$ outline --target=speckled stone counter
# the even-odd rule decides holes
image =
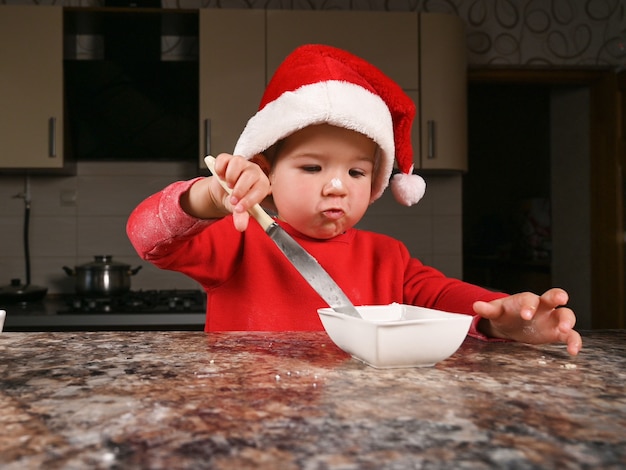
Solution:
[[[188,332],[4,333],[0,334],[0,467],[7,469],[43,468],[50,469],[118,468],[185,469],[376,469],[587,468],[591,469],[626,468],[626,331],[597,331],[584,333],[584,350],[572,359],[561,345],[533,346],[510,343],[485,343],[469,338],[453,356],[432,368],[378,370],[358,362],[337,349],[324,333],[247,333],[209,334]]]

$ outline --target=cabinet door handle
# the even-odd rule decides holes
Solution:
[[[204,155],[206,156],[211,155],[211,120],[209,119],[205,119],[204,122]]]
[[[48,125],[49,137],[49,145],[48,152],[50,158],[55,158],[56,156],[56,117],[50,117]]]
[[[433,159],[436,157],[435,152],[435,133],[436,131],[435,126],[435,122],[436,121],[432,120],[427,121],[428,141],[428,148],[427,159]]]

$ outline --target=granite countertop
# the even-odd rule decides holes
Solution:
[[[324,333],[225,333],[179,332],[1,333],[0,340],[0,466],[5,469],[55,468],[248,469],[372,469],[439,468],[462,469],[503,468],[612,468],[626,468],[626,330],[583,332],[584,348],[578,357],[570,357],[561,345],[531,346],[513,343],[487,343],[468,338],[452,357],[430,368],[378,370],[354,360],[336,348]]]

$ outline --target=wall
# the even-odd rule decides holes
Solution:
[[[134,266],[143,265],[125,236],[125,224],[129,213],[141,200],[177,179],[186,179],[196,175],[192,165],[173,163],[82,163],[78,165],[77,175],[72,177],[29,176],[32,201],[30,233],[32,283],[48,287],[50,292],[73,292],[74,280],[61,269],[65,265],[71,267],[91,261],[94,255],[113,255],[115,261],[124,262]],[[2,242],[0,246],[0,285],[6,285],[11,278],[25,278],[22,236],[24,201],[13,196],[24,192],[25,177],[15,176],[0,177],[0,221],[2,228]],[[132,280],[132,288],[196,288],[195,283],[177,273],[169,273],[146,265]]]
[[[193,165],[174,163],[83,163],[78,165],[77,175],[72,177],[29,177],[32,201],[30,230],[31,276],[33,284],[48,287],[50,292],[72,292],[75,281],[62,270],[63,266],[73,267],[93,260],[94,255],[113,255],[115,261],[143,267],[132,280],[133,289],[198,288],[195,282],[179,274],[159,270],[140,260],[125,236],[125,225],[129,213],[141,200],[175,180],[191,178],[196,175]],[[416,256],[445,270],[452,275],[460,276],[458,265],[461,243],[459,177],[429,177],[429,193],[418,206],[411,208],[400,207],[388,194],[372,206],[371,212],[362,222],[363,228],[378,228],[404,240]],[[0,180],[0,221],[2,228],[2,242],[0,246],[0,285],[8,284],[11,278],[24,278],[23,238],[24,200],[13,196],[23,194],[26,177],[16,176],[2,176]],[[398,218],[403,218],[406,222],[398,223]]]
[[[32,283],[49,287],[51,292],[67,292],[73,289],[73,281],[61,269],[63,265],[72,266],[90,261],[96,254],[112,254],[116,260],[135,266],[142,264],[125,237],[124,228],[127,215],[139,201],[174,180],[192,177],[197,171],[182,164],[152,163],[80,163],[75,177],[31,177],[32,209],[31,237]],[[500,64],[599,65],[613,64],[621,67],[626,61],[624,48],[625,14],[619,0],[585,1],[565,0],[557,2],[519,1],[493,2],[488,0],[464,1],[460,0],[374,1],[353,3],[355,9],[435,11],[457,14],[466,20],[470,65]],[[361,226],[386,232],[405,241],[415,256],[453,276],[460,277],[462,273],[462,221],[461,198],[462,176],[426,176],[428,190],[424,200],[412,208],[403,208],[392,202],[388,194],[373,206]],[[22,247],[23,200],[12,197],[24,190],[24,177],[0,176],[0,225],[2,229],[0,248],[0,286],[8,283],[11,278],[24,278],[24,261]],[[176,8],[220,7],[231,8],[287,8],[310,9],[345,8],[344,1],[232,1],[164,0],[164,6]],[[193,288],[196,284],[181,275],[162,271],[146,265],[133,279],[133,288]],[[0,0],[0,4],[23,3],[74,5],[98,5],[100,2],[68,1]],[[75,195],[75,204],[67,203]]]

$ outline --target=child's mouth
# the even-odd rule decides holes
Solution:
[[[340,209],[329,209],[323,211],[324,216],[330,219],[335,220],[339,219],[344,216],[344,211]]]

